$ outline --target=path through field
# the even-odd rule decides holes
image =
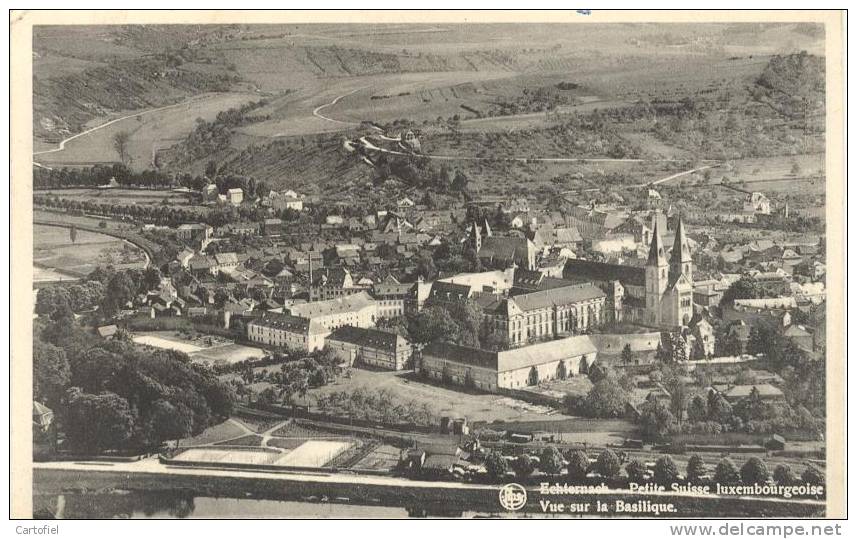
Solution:
[[[33,156],[53,153],[63,151],[67,143],[73,140],[104,128],[121,121],[136,117],[145,115],[160,111],[183,106],[201,98],[203,96],[196,96],[178,103],[161,107],[145,110],[110,120],[95,127],[86,130],[66,138],[62,140],[56,148],[34,152]],[[43,168],[50,168],[34,161],[34,165]]]
[[[345,94],[338,96],[330,102],[316,107],[313,111],[313,115],[324,120],[340,124],[349,125],[360,125],[355,122],[339,120],[325,116],[320,112],[324,109],[335,105],[342,99],[357,92],[366,88],[365,86],[360,88],[357,88]]]

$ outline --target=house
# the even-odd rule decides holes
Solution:
[[[299,350],[310,352],[324,348],[325,338],[329,333],[328,329],[318,322],[307,318],[285,314],[269,314],[264,317],[252,320],[247,325],[247,336],[250,341],[272,347],[279,347]]]
[[[202,188],[202,200],[204,204],[207,204],[217,202],[218,198],[219,192],[218,188],[216,184],[208,184]]]
[[[426,377],[446,383],[479,389],[494,393],[499,392],[503,389],[517,389],[535,385],[544,380],[561,379],[581,373],[581,364],[591,364],[596,359],[597,349],[588,336],[579,335],[503,351],[490,351],[442,342],[431,343],[422,351],[419,370]]]
[[[265,235],[273,235],[280,234],[282,230],[283,221],[278,218],[267,218],[262,221],[261,231]]]
[[[355,286],[352,275],[348,269],[344,268],[329,268],[317,273],[310,287],[309,294],[310,301],[324,301],[352,294],[359,291]]]
[[[782,334],[785,337],[789,339],[799,347],[810,352],[814,350],[815,341],[814,336],[805,326],[796,324],[791,324],[783,329]]]
[[[326,340],[327,348],[341,360],[346,362],[350,365],[366,365],[391,370],[401,370],[405,368],[410,360],[412,352],[411,346],[403,337],[392,332],[376,329],[345,326],[333,330]]]
[[[244,194],[242,188],[233,188],[228,190],[226,196],[229,203],[233,205],[239,205],[243,202],[244,198]]]
[[[341,326],[374,327],[378,317],[378,303],[364,291],[361,292],[324,301],[317,301],[293,305],[288,309],[292,315],[307,318],[319,323],[331,331]]]
[[[97,328],[98,335],[103,338],[108,339],[113,337],[118,331],[118,327],[114,324],[112,325],[102,326]]]
[[[750,396],[751,392],[755,389],[758,393],[760,398],[764,401],[781,401],[785,399],[783,392],[776,387],[770,384],[763,383],[754,385],[737,385],[730,388],[723,393],[724,398],[731,403],[736,403]]]
[[[769,215],[771,212],[771,201],[763,193],[757,192],[752,192],[747,195],[744,201],[743,210],[746,213]]]
[[[238,258],[236,253],[218,253],[213,256],[214,260],[214,264],[212,266],[212,272],[215,274],[219,272],[229,272],[237,268],[238,264]]]
[[[536,248],[532,241],[526,238],[490,236],[482,240],[481,247],[476,253],[483,265],[496,269],[504,269],[513,265],[528,269],[536,269]]]
[[[181,224],[176,230],[176,235],[178,239],[185,241],[196,241],[200,242],[208,240],[212,237],[214,230],[211,226],[201,223],[192,223],[190,224]]]

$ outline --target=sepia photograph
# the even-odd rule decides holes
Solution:
[[[400,519],[404,518],[667,519],[838,519],[846,515],[844,40],[846,13],[835,11],[288,12],[12,11],[11,15],[12,214],[12,516],[30,519]]]

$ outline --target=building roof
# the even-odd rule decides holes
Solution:
[[[401,336],[393,332],[376,329],[366,328],[361,328],[350,326],[343,326],[333,331],[326,340],[331,341],[345,342],[368,348],[378,349],[389,352],[395,352],[408,344],[406,340]]]
[[[283,330],[288,332],[313,335],[326,333],[327,331],[322,325],[307,318],[285,314],[275,314],[251,321],[248,326],[266,327],[269,328]]]
[[[443,300],[453,300],[466,299],[470,297],[472,286],[465,284],[461,284],[439,281],[435,281],[432,285],[429,298]]]
[[[109,337],[115,335],[119,328],[114,324],[110,325],[98,327],[97,331],[101,337]]]
[[[736,399],[740,398],[744,398],[749,396],[753,388],[757,389],[760,396],[764,398],[779,397],[783,395],[782,391],[776,387],[770,384],[756,384],[754,385],[738,385],[733,387],[726,391],[724,395],[728,398]]]
[[[414,285],[413,283],[399,283],[381,282],[374,285],[372,291],[373,295],[377,297],[402,296],[408,295],[412,292]]]
[[[215,260],[218,265],[233,264],[238,264],[238,259],[236,253],[219,253],[214,255]]]
[[[596,354],[598,350],[587,335],[579,335],[530,345],[499,352],[495,352],[448,343],[438,342],[429,344],[423,351],[423,355],[429,355],[454,362],[492,369],[498,372],[504,372],[571,358],[584,355]]]
[[[563,272],[563,279],[603,281],[608,281],[617,280],[626,285],[641,286],[645,286],[645,267],[639,267],[597,262],[588,260],[576,259],[569,259],[566,262]]]
[[[365,291],[325,301],[312,302],[291,306],[292,315],[312,318],[334,314],[357,311],[376,303]]]
[[[519,237],[504,237],[492,236],[484,239],[477,255],[481,258],[490,258],[497,261],[525,261],[529,260],[530,254],[535,248],[534,244],[528,239]]]
[[[546,289],[514,296],[508,300],[513,302],[523,311],[528,311],[535,310],[557,305],[564,305],[581,302],[594,299],[606,297],[606,294],[598,287],[590,283],[584,283],[580,284],[574,284],[558,288]]]

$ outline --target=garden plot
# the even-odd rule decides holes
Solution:
[[[273,464],[283,466],[320,467],[331,461],[338,455],[350,447],[353,442],[341,441],[331,441],[311,440],[304,443],[295,449],[290,451],[273,462]]]
[[[203,448],[193,448],[185,451],[174,457],[174,460],[179,461],[202,462],[208,463],[268,465],[275,463],[281,453],[276,452],[258,451],[226,450]]]
[[[203,348],[193,344],[168,339],[154,335],[137,335],[132,340],[136,343],[166,349],[170,349],[175,350],[189,354],[203,350]]]

